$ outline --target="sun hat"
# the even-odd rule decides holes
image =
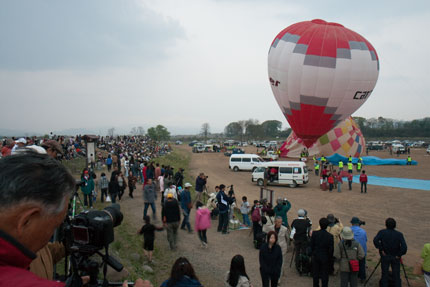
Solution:
[[[343,228],[341,232],[341,237],[346,240],[352,240],[354,237],[354,235],[351,228],[346,226],[346,227]]]
[[[19,139],[14,142],[16,143],[20,143],[27,144],[27,142],[25,138],[19,138]]]
[[[187,182],[188,183],[185,183],[184,187],[192,187],[192,185],[191,184]]]

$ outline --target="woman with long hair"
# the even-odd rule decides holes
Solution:
[[[165,281],[161,284],[161,287],[182,287],[203,286],[199,281],[190,262],[184,257],[181,257],[177,259],[172,267],[170,278]]]
[[[259,256],[260,268],[260,272],[262,280],[262,287],[269,287],[269,281],[271,287],[275,287],[278,285],[278,281],[280,277],[283,259],[282,254],[281,247],[277,244],[278,238],[276,231],[270,231],[267,235],[267,243],[265,243],[261,246]]]
[[[245,269],[244,259],[242,255],[235,255],[232,259],[231,261],[230,270],[231,271],[227,272],[225,286],[228,287],[252,287],[252,284],[251,284],[248,276]]]

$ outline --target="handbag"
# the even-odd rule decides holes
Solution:
[[[344,243],[343,241],[342,243],[345,253],[345,255],[348,260],[350,271],[351,272],[358,272],[359,270],[359,261],[355,259],[349,259],[347,253]]]

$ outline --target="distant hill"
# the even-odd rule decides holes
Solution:
[[[18,137],[37,136],[43,135],[42,134],[37,132],[31,131],[6,129],[0,128],[0,136],[3,137],[13,137],[11,136]]]

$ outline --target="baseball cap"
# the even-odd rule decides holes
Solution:
[[[186,182],[184,186],[187,187],[192,187],[192,185],[191,184],[187,182],[187,184]]]
[[[25,138],[19,138],[19,139],[14,142],[16,143],[20,143],[27,144],[27,142]]]

